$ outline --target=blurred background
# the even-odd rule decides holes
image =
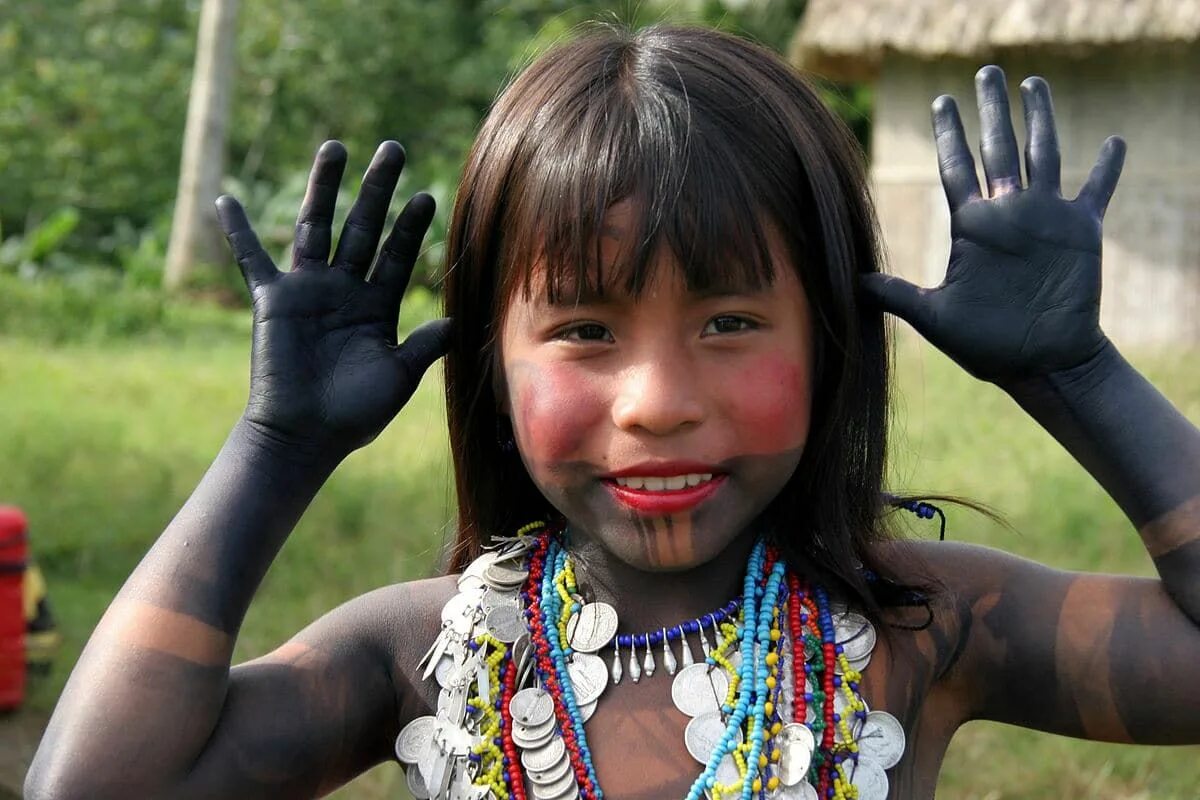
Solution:
[[[1026,74],[1043,74],[1054,91],[1063,151],[1064,193],[1075,193],[1105,136],[1118,132],[1130,142],[1126,171],[1106,219],[1104,326],[1124,352],[1193,420],[1199,420],[1200,254],[1200,5],[1142,0],[646,0],[634,3],[564,0],[121,0],[0,0],[0,503],[21,507],[49,603],[29,612],[44,633],[52,612],[59,643],[25,675],[21,703],[0,715],[0,797],[17,796],[28,759],[80,648],[118,587],[194,486],[239,415],[246,397],[250,318],[238,273],[216,229],[211,202],[220,191],[238,195],[268,247],[284,262],[311,155],[323,139],[340,138],[350,150],[342,214],[378,140],[398,138],[410,155],[398,195],[430,190],[441,206],[402,314],[405,329],[437,314],[441,243],[462,159],[491,100],[521,64],[586,20],[699,22],[742,33],[768,45],[813,74],[829,104],[852,127],[869,160],[892,270],[930,286],[942,280],[949,228],[928,128],[928,103],[941,92],[958,96],[970,137],[975,137],[972,78],[984,62],[1004,65],[1013,89]],[[1153,567],[1115,503],[1001,392],[976,382],[902,328],[897,331],[897,387],[891,469],[894,490],[957,493],[999,508],[1015,531],[951,508],[947,537],[986,544],[1065,568],[1150,575]],[[322,492],[276,562],[242,629],[238,660],[269,651],[321,613],[375,586],[432,574],[450,530],[453,500],[437,371],[382,437],[347,461]],[[947,756],[938,796],[953,798],[1200,798],[1200,749],[1103,746],[974,722],[960,732]],[[387,763],[334,794],[345,799],[407,797],[399,768]],[[913,535],[936,536],[932,523],[913,522]]]

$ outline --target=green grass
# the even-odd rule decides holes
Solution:
[[[246,390],[248,354],[243,311],[177,343],[159,338],[108,337],[47,347],[28,337],[0,337],[0,502],[18,503],[30,515],[34,547],[46,573],[65,642],[53,675],[33,685],[30,706],[49,710],[82,644],[119,585],[195,484],[241,410]],[[1067,455],[998,391],[973,381],[941,356],[908,340],[900,350],[893,488],[953,493],[991,504],[1006,514],[1017,534],[968,512],[951,509],[948,538],[987,544],[1066,568],[1151,574],[1150,562],[1114,504]],[[432,573],[451,518],[452,496],[437,375],[431,375],[405,411],[372,446],[349,459],[322,492],[284,549],[247,618],[236,656],[245,659],[272,648],[321,613],[372,587]],[[952,798],[1198,798],[1197,748],[1136,748],[1080,742],[978,723],[960,733],[948,753],[938,796]],[[1200,375],[1189,352],[1133,359],[1191,419],[1200,419]],[[398,769],[385,764],[334,795],[343,800],[405,796]],[[936,536],[930,522],[914,530]]]

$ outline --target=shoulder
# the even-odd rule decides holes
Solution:
[[[1061,573],[1057,570],[998,549],[968,543],[900,540],[878,543],[872,546],[872,561],[887,565],[890,576],[899,583],[919,587],[928,587],[930,598],[940,603],[974,601],[1001,590],[1013,580],[1042,578]]]
[[[1023,585],[1044,582],[1059,571],[1000,550],[967,543],[901,540],[877,543],[871,547],[870,562],[884,566],[887,577],[899,585],[914,589],[921,599],[917,604],[886,607],[881,621],[893,631],[914,631],[914,639],[923,643],[919,648],[932,657],[931,676],[934,681],[952,680],[961,673],[962,661],[982,627],[993,627],[996,608]]]
[[[387,680],[402,722],[430,711],[436,699],[435,687],[425,686],[434,682],[423,680],[418,663],[441,629],[440,611],[457,590],[457,575],[448,575],[385,586],[356,597],[327,613],[295,636],[293,642],[328,653],[339,663],[353,662],[374,664],[374,670]]]

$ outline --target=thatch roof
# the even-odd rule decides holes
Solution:
[[[1036,47],[1081,49],[1114,44],[1195,42],[1200,39],[1200,0],[810,0],[790,49],[792,61],[831,77],[859,77],[877,64],[888,50],[928,58],[948,56],[984,57],[1005,49]]]

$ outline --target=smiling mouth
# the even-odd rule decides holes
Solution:
[[[604,479],[603,483],[618,503],[643,516],[658,517],[688,511],[703,503],[715,494],[725,481],[727,475],[714,473],[685,473],[672,476],[616,476]]]
[[[651,491],[676,491],[701,485],[712,481],[713,473],[688,473],[674,476],[647,476],[641,477],[635,476],[617,477],[612,479],[617,485],[629,489]]]

